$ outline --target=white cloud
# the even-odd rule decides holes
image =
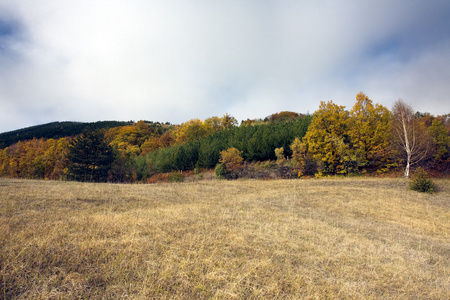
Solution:
[[[322,100],[333,100],[337,103],[352,107],[357,92],[363,90],[373,99],[389,107],[398,97],[412,103],[415,109],[437,113],[450,110],[443,97],[449,94],[448,34],[438,26],[448,27],[450,5],[445,1],[418,2],[404,1],[380,1],[368,3],[360,1],[182,1],[36,1],[18,0],[0,3],[0,20],[10,23],[14,21],[21,25],[14,36],[0,36],[0,104],[2,108],[0,123],[0,131],[56,120],[96,121],[102,119],[135,120],[142,119],[180,123],[192,118],[203,118],[228,112],[240,119],[266,116],[276,111],[287,110],[312,113]]]

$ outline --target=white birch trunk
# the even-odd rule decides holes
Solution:
[[[410,170],[412,166],[427,157],[427,154],[429,146],[428,138],[424,129],[421,129],[420,124],[416,124],[417,121],[414,119],[414,115],[411,107],[407,105],[400,100],[398,100],[394,105],[393,111],[394,117],[394,128],[398,138],[396,143],[405,155],[406,161],[406,165],[404,171],[404,177],[410,177]]]
[[[405,150],[407,154],[407,161],[404,174],[404,177],[408,178],[409,176],[410,167],[411,163],[411,150],[408,137],[408,132],[407,130],[405,117],[402,111],[402,121],[404,137],[404,144]]]

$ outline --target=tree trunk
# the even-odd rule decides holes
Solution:
[[[410,159],[408,155],[407,163],[405,168],[404,177],[409,178],[410,166]]]
[[[404,137],[404,145],[407,156],[407,163],[405,168],[404,177],[409,178],[409,174],[411,162],[411,150],[408,138],[408,130],[407,130],[405,117],[402,112],[402,121]]]

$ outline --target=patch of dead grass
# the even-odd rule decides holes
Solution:
[[[450,299],[450,192],[448,180],[436,180],[440,193],[429,195],[408,190],[408,182],[402,179],[345,179],[251,181],[203,181],[188,183],[144,185],[122,185],[0,179],[0,297],[24,299],[31,298],[129,298],[136,299],[201,298],[236,299],[286,298],[290,299],[357,298]]]

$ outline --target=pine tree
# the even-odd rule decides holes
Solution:
[[[69,173],[75,180],[86,181],[91,181],[102,182],[107,180],[108,176],[108,172],[111,168],[114,158],[114,153],[112,147],[108,145],[107,141],[105,139],[103,131],[85,131],[82,135],[75,139],[69,146],[69,153],[68,158],[70,163],[69,168]]]

